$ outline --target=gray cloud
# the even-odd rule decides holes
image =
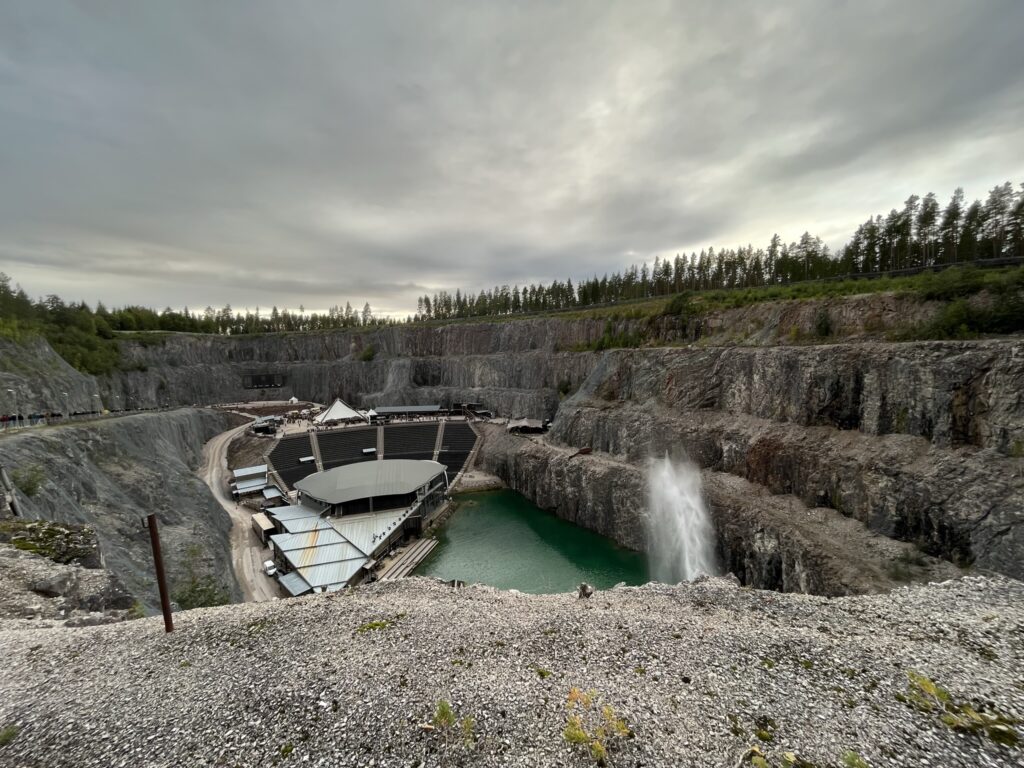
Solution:
[[[61,3],[15,0],[0,7],[0,266],[30,291],[116,304],[325,307],[347,301],[405,314],[424,291],[603,274],[635,261],[706,247],[766,242],[774,230],[791,240],[807,229],[838,243],[865,217],[899,204],[909,193],[948,195],[957,184],[981,197],[994,182],[1024,177],[1024,49],[1019,44],[1024,8],[1018,0],[884,2],[504,3],[122,2]]]

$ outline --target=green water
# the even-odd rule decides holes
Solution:
[[[620,547],[607,538],[568,522],[538,508],[514,491],[503,490],[456,496],[458,508],[438,532],[439,545],[417,569],[416,574],[449,580],[456,579],[537,594],[573,591],[583,580],[602,590],[623,582],[634,586],[648,581],[646,556]]]

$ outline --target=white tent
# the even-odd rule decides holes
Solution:
[[[314,417],[314,422],[318,424],[346,421],[365,421],[365,418],[342,401],[337,398],[331,406]]]
[[[298,404],[299,402],[298,398],[294,396],[292,396],[288,401],[289,404]]]

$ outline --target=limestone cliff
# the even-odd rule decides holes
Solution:
[[[708,469],[703,472],[703,485],[717,536],[718,558],[724,572],[732,572],[745,584],[759,588],[831,595],[884,591],[911,580],[926,581],[955,577],[960,572],[949,563],[919,555],[914,546],[871,533],[863,524],[832,509],[809,507],[793,496],[780,496],[736,476]],[[599,453],[581,455],[574,449],[556,446],[542,439],[507,435],[499,425],[486,425],[482,430],[485,441],[479,457],[484,469],[501,477],[509,486],[559,516],[606,535],[626,547],[645,551],[649,534],[646,507],[645,468],[643,461],[630,462]]]
[[[117,575],[132,594],[149,607],[158,604],[148,535],[141,520],[150,513],[158,514],[168,574],[172,584],[182,578],[189,567],[214,575],[237,599],[239,592],[230,567],[230,520],[194,472],[206,440],[236,423],[231,415],[202,410],[182,409],[170,412],[142,414],[65,426],[24,430],[18,434],[0,436],[0,463],[13,472],[36,473],[40,480],[28,493],[18,491],[18,502],[24,518],[90,525],[99,538],[105,566]]]

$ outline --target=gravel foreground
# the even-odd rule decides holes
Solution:
[[[941,720],[942,710],[924,711],[913,704],[927,698],[907,677],[913,670],[946,690],[953,705],[1013,719],[1024,717],[1024,583],[1006,579],[969,578],[881,595],[830,599],[743,589],[721,578],[675,587],[656,585],[599,592],[584,601],[573,595],[530,596],[478,586],[459,589],[418,577],[327,596],[178,613],[175,633],[165,636],[160,617],[90,628],[21,629],[14,623],[0,624],[5,669],[0,684],[0,760],[3,766],[438,766],[594,766],[586,745],[570,745],[563,734],[573,712],[591,737],[603,720],[600,707],[607,704],[629,732],[604,738],[610,766],[667,766],[808,765],[820,766],[1021,766],[1024,752],[981,733],[955,729]],[[441,699],[450,702],[455,724],[429,726]],[[592,699],[568,706],[572,688],[596,691]]]

